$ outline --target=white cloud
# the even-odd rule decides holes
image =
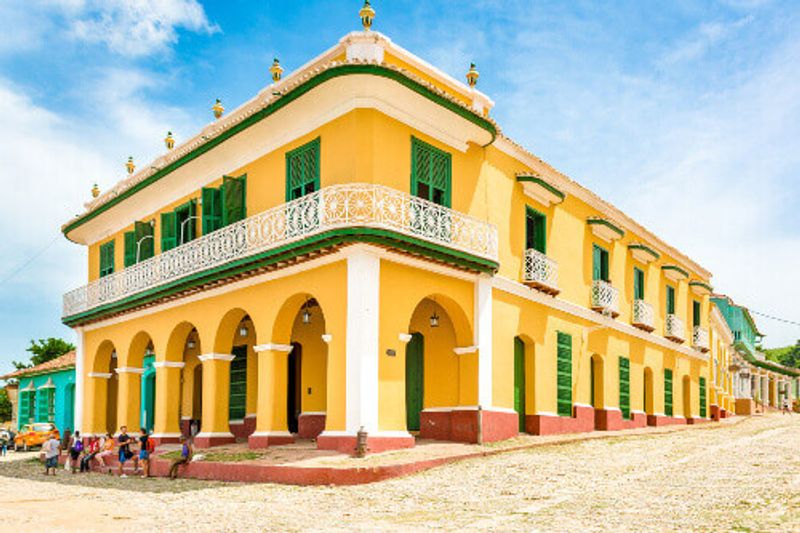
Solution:
[[[703,56],[709,49],[723,41],[734,36],[740,29],[754,21],[752,14],[731,22],[708,22],[701,24],[691,37],[683,42],[676,44],[664,57],[662,61],[666,66],[678,62],[695,60]]]
[[[178,41],[178,30],[183,29],[197,32],[214,33],[220,29],[208,21],[203,7],[195,0],[86,0],[82,2],[72,2],[68,12],[72,36],[84,41],[104,43],[114,52],[128,56],[145,56],[164,50]]]

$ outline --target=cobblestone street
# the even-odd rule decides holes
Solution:
[[[350,487],[294,487],[274,485],[234,485],[188,480],[120,479],[98,474],[74,477],[61,471],[55,482],[40,475],[39,466],[25,460],[0,464],[0,518],[8,530],[118,530],[131,527],[145,531],[324,530],[418,530],[422,529],[475,530],[757,530],[800,531],[800,416],[769,415],[750,418],[728,426],[710,425],[669,433],[612,438],[541,447],[457,463],[417,475],[376,484]]]

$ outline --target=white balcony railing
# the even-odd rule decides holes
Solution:
[[[601,280],[594,280],[592,287],[591,299],[592,309],[600,312],[609,314],[615,317],[619,314],[619,291],[608,282]]]
[[[63,301],[63,316],[68,317],[158,287],[185,277],[325,232],[341,228],[362,227],[388,230],[493,261],[498,258],[497,229],[491,224],[386,186],[371,184],[347,184],[327,187],[304,197],[281,205],[230,225],[65,294]]]
[[[669,314],[666,316],[665,327],[665,331],[664,336],[669,339],[678,342],[684,342],[685,338],[685,326],[683,320],[674,314]]]
[[[708,330],[699,326],[694,326],[693,331],[693,337],[692,341],[693,347],[701,351],[705,352],[709,350],[709,334]]]
[[[652,305],[641,299],[635,299],[633,303],[632,322],[631,320],[632,325],[648,331],[653,331],[654,327],[654,311]]]
[[[525,261],[524,282],[533,287],[551,294],[556,294],[559,292],[558,285],[558,265],[556,261],[535,249],[527,249],[525,252]]]

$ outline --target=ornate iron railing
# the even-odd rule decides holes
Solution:
[[[665,332],[664,336],[668,338],[681,341],[685,340],[685,326],[684,321],[674,314],[669,314],[666,316],[665,327]]]
[[[281,205],[230,225],[65,294],[63,300],[63,317],[71,316],[236,260],[244,258],[324,232],[341,228],[362,227],[388,230],[493,261],[498,259],[498,240],[496,227],[486,222],[385,186],[373,184],[345,184],[327,187],[304,197]]]
[[[525,262],[524,283],[536,284],[552,290],[558,290],[558,265],[556,261],[535,249],[527,249],[525,252]]]
[[[641,327],[647,328],[652,331],[654,320],[654,311],[652,305],[641,299],[636,299],[633,301],[632,324]]]
[[[608,282],[601,280],[594,280],[592,287],[591,298],[592,308],[599,311],[609,313],[615,316],[619,314],[619,291]]]
[[[693,331],[693,336],[692,343],[695,348],[702,351],[707,351],[709,348],[709,335],[708,330],[699,326],[694,326]]]

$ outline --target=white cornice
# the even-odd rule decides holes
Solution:
[[[185,364],[184,362],[168,361],[157,361],[153,363],[153,368],[184,368]]]
[[[253,348],[256,353],[259,353],[269,351],[289,353],[293,350],[294,346],[290,344],[265,343],[265,344],[258,345]]]
[[[142,368],[126,367],[119,367],[121,368],[116,368],[115,370],[117,374],[126,374],[124,373],[133,374],[140,374],[140,375],[144,373],[144,369]]]
[[[201,362],[212,361],[218,360],[219,361],[230,362],[235,359],[235,355],[229,354],[222,354],[211,353],[202,355],[198,356],[198,358]]]

